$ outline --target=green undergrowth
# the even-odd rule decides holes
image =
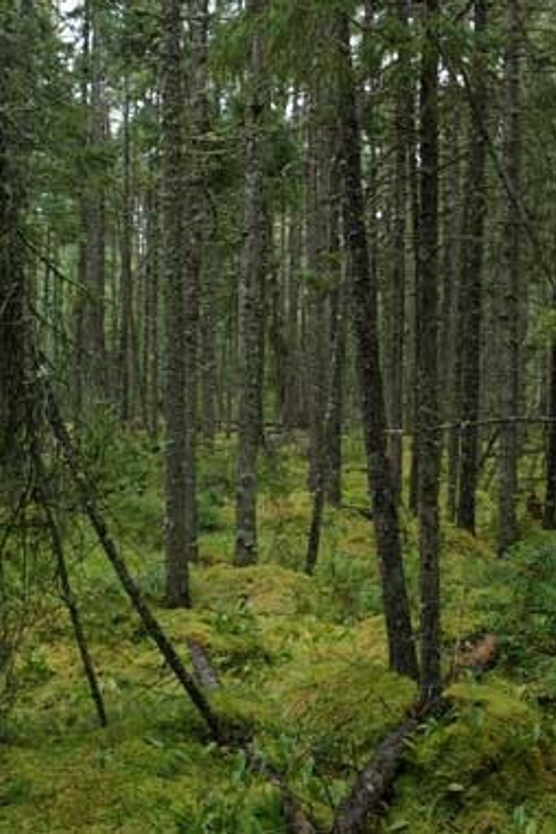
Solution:
[[[373,532],[360,510],[368,506],[360,440],[349,437],[345,450],[344,508],[326,510],[321,558],[313,579],[302,572],[311,501],[305,488],[306,458],[301,438],[287,444],[274,437],[260,463],[260,565],[238,571],[233,566],[234,449],[220,437],[212,452],[203,451],[200,464],[201,524],[200,563],[192,568],[193,611],[170,611],[163,608],[162,517],[163,472],[160,447],[146,438],[133,438],[101,425],[85,440],[84,451],[108,520],[142,589],[187,664],[190,639],[204,647],[222,684],[210,698],[219,714],[252,729],[267,759],[281,769],[301,802],[326,830],[336,807],[379,742],[397,725],[416,696],[414,684],[389,672]],[[71,494],[61,512],[74,584],[109,713],[109,728],[98,729],[64,610],[51,584],[45,583],[40,610],[18,659],[18,699],[0,755],[0,832],[167,834],[285,834],[277,792],[264,778],[250,773],[242,753],[215,749],[201,721],[153,647],[81,517],[72,508]],[[550,834],[556,831],[556,581],[556,543],[551,535],[530,529],[508,560],[496,561],[489,536],[477,539],[443,524],[444,668],[447,675],[457,661],[457,641],[495,631],[501,648],[496,668],[479,678],[466,670],[450,688],[447,712],[425,723],[411,744],[388,811],[375,830],[421,834]],[[410,514],[402,514],[405,561],[414,612],[418,613],[418,530]],[[483,518],[491,512],[485,498]]]

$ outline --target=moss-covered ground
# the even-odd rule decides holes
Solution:
[[[283,770],[303,804],[325,828],[357,771],[415,698],[414,684],[388,673],[374,543],[369,522],[354,508],[367,506],[363,458],[357,438],[345,442],[345,508],[327,511],[321,559],[314,579],[302,573],[309,514],[303,441],[282,443],[273,438],[261,462],[260,565],[242,571],[232,568],[234,455],[225,438],[201,456],[201,561],[192,571],[193,611],[166,611],[160,604],[163,589],[161,452],[145,439],[90,439],[90,467],[114,533],[150,602],[187,663],[187,638],[193,637],[206,648],[223,684],[212,700],[217,711],[252,725],[267,757]],[[150,643],[86,527],[69,502],[63,514],[73,579],[109,712],[109,728],[98,729],[65,611],[52,581],[44,579],[33,623],[23,642],[17,669],[17,698],[0,751],[0,831],[9,834],[70,834],[74,832],[139,834],[185,832],[192,834],[279,834],[285,830],[275,789],[249,771],[241,754],[219,750],[207,740],[203,726]],[[458,638],[494,630],[502,648],[497,666],[479,678],[466,671],[450,689],[451,707],[442,717],[426,722],[410,747],[390,807],[376,830],[417,834],[556,834],[556,539],[524,521],[523,540],[503,563],[494,557],[490,501],[481,495],[482,538],[476,540],[443,524],[444,661],[449,670]],[[414,520],[403,518],[407,570],[416,612],[417,532]],[[94,442],[109,449],[100,456]]]

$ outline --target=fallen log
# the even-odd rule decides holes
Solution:
[[[199,684],[206,689],[210,690],[214,690],[218,689],[220,682],[217,674],[213,667],[203,646],[193,638],[188,638],[187,643],[193,665],[196,678]]]
[[[422,713],[419,717],[413,716],[408,717],[384,739],[368,764],[359,774],[350,794],[339,806],[333,825],[331,834],[364,834],[371,819],[383,811],[386,803],[386,798],[399,771],[407,744],[416,731],[423,717]]]
[[[423,720],[445,707],[445,702],[443,698],[427,703],[419,703],[410,710],[405,718],[382,742],[367,765],[358,775],[350,793],[338,808],[330,834],[365,834],[371,820],[383,812],[387,805],[387,798],[402,765],[404,754],[410,741],[418,730]],[[453,683],[461,671],[472,670],[476,675],[490,668],[497,660],[499,647],[498,640],[495,634],[488,632],[475,639],[463,641],[458,647],[455,662],[445,684]]]

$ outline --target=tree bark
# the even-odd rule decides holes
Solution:
[[[421,300],[421,217],[419,171],[418,157],[419,153],[417,131],[416,127],[415,98],[415,92],[411,97],[408,127],[409,177],[413,248],[413,309],[412,324],[413,360],[412,397],[412,432],[411,461],[408,505],[411,512],[416,515],[418,511],[419,477],[419,444],[420,440],[419,423],[418,392],[418,369],[420,362],[420,356],[422,312],[420,308]]]
[[[184,185],[183,128],[182,124],[183,84],[181,61],[182,54],[180,5],[179,0],[163,0],[163,83],[162,106],[164,246],[166,350],[165,363],[165,396],[166,441],[165,452],[166,476],[165,480],[166,502],[166,602],[171,607],[190,606],[188,557],[189,535],[186,522],[187,489],[186,484],[186,465],[188,446],[185,421],[186,349],[184,310],[185,302],[185,279],[186,261],[183,196]]]
[[[25,375],[27,347],[27,323],[26,319],[27,287],[24,250],[20,237],[26,200],[26,187],[25,174],[30,148],[28,142],[20,140],[25,134],[19,122],[24,105],[17,99],[22,80],[17,78],[19,32],[18,13],[14,10],[1,12],[0,21],[0,141],[0,233],[2,240],[0,247],[0,460],[6,461],[17,447],[14,440],[26,409],[26,394]]]
[[[500,555],[505,555],[517,537],[516,503],[517,499],[519,434],[517,423],[510,418],[517,416],[519,405],[520,329],[520,253],[521,249],[520,218],[516,205],[508,198],[505,213],[503,233],[504,239],[500,280],[502,297],[499,321],[502,340],[500,362],[500,415],[509,421],[501,427],[499,443],[499,525],[498,548]],[[505,59],[505,116],[503,128],[503,168],[513,193],[518,195],[521,181],[521,120],[520,116],[521,56],[521,0],[507,0],[507,35],[508,41]]]
[[[106,241],[105,171],[100,169],[98,161],[94,170],[85,174],[84,217],[84,243],[83,262],[85,290],[82,300],[82,383],[88,395],[83,398],[90,401],[92,393],[101,398],[106,396],[108,389],[105,330]],[[93,0],[87,0],[84,8],[86,37],[90,37],[90,44],[85,46],[85,87],[88,104],[88,128],[87,143],[89,150],[98,155],[105,144],[107,136],[106,107],[104,96],[104,56],[103,35],[99,12]]]
[[[438,391],[438,165],[438,49],[436,44],[439,0],[426,0],[424,11],[424,43],[421,64],[420,118],[420,176],[421,198],[420,242],[421,246],[419,295],[418,304],[421,311],[427,311],[420,321],[420,343],[418,371],[419,470],[419,526],[421,609],[421,697],[424,702],[435,700],[441,692],[440,647],[440,620],[439,511],[438,505],[440,450]]]
[[[472,113],[471,146],[467,187],[465,216],[464,269],[463,279],[464,317],[462,352],[462,421],[460,477],[457,525],[475,534],[476,495],[478,474],[479,414],[481,378],[482,273],[483,269],[483,242],[486,211],[486,186],[485,177],[486,147],[482,129]],[[475,0],[474,28],[475,48],[473,67],[474,93],[477,110],[484,114],[487,106],[487,94],[484,38],[487,25],[487,0]]]
[[[553,422],[548,425],[548,440],[546,456],[546,476],[545,499],[543,521],[543,528],[549,530],[556,529],[556,340],[553,340],[550,358],[549,409],[549,416]]]
[[[131,140],[129,80],[126,76],[124,83],[125,93],[122,134],[123,148],[123,177],[121,255],[121,299],[120,358],[119,366],[120,378],[120,417],[123,423],[129,422],[131,415],[131,341],[132,321],[134,309],[134,294],[132,264],[133,226],[133,208],[131,188]]]
[[[444,164],[446,172],[443,182],[443,247],[442,258],[443,286],[439,346],[439,378],[442,390],[446,393],[441,403],[443,418],[446,422],[454,424],[445,437],[447,460],[447,516],[451,521],[455,521],[457,506],[457,496],[460,460],[460,432],[459,423],[461,412],[462,325],[464,317],[462,294],[462,245],[463,221],[461,175],[462,142],[461,137],[462,122],[460,109],[450,97],[456,95],[457,86],[453,81],[445,89],[444,106],[448,111],[444,120]]]
[[[158,160],[154,158],[150,161],[146,201],[146,248],[144,338],[144,361],[146,425],[152,438],[157,439],[159,430],[159,402],[160,396],[159,373],[159,292],[161,265],[161,227],[160,216],[161,208],[160,191],[157,181]]]
[[[308,389],[310,401],[309,462],[308,484],[311,490],[315,490],[321,458],[324,452],[324,428],[323,424],[326,399],[325,349],[326,295],[323,286],[323,277],[326,245],[325,208],[325,126],[323,119],[322,80],[321,75],[313,81],[308,103],[308,119],[306,197],[306,253],[310,279],[308,294],[309,335],[308,374]],[[322,31],[315,36],[322,40]]]
[[[252,18],[253,30],[250,48],[249,92],[246,110],[245,201],[245,240],[239,302],[239,355],[240,397],[239,406],[235,565],[242,566],[253,564],[257,558],[257,459],[261,436],[260,425],[262,393],[261,386],[260,361],[262,319],[264,314],[262,303],[265,263],[266,214],[265,207],[263,158],[264,146],[262,131],[266,111],[264,37],[262,26],[267,0],[247,0],[246,13]]]
[[[392,259],[389,304],[389,359],[388,364],[390,376],[389,423],[394,432],[389,439],[389,451],[394,489],[398,502],[402,497],[403,474],[404,379],[405,311],[407,199],[408,195],[408,123],[410,112],[408,98],[412,95],[410,79],[405,65],[409,62],[406,42],[408,9],[406,0],[395,0],[393,14],[403,30],[402,41],[399,52],[399,72],[401,76],[397,83],[394,118],[394,161]]]

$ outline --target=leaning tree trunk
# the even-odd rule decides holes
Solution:
[[[508,194],[503,232],[504,240],[500,280],[501,288],[501,307],[499,317],[500,331],[502,339],[500,363],[500,404],[501,418],[506,421],[501,428],[499,444],[499,529],[498,548],[500,555],[504,555],[515,541],[517,536],[516,506],[518,481],[518,449],[519,445],[518,426],[516,420],[519,402],[520,332],[520,220],[518,207]],[[521,175],[520,99],[521,0],[507,0],[507,15],[508,43],[505,62],[504,170],[513,194],[519,194]]]
[[[378,551],[380,560],[386,624],[391,667],[399,673],[417,677],[418,671],[402,557],[398,515],[386,445],[386,421],[377,318],[377,287],[372,285],[365,225],[361,169],[360,134],[354,85],[348,16],[339,12],[337,19],[337,41],[340,52],[338,64],[340,93],[339,99],[339,156],[343,179],[343,215],[345,239],[350,261],[353,323],[357,350],[357,361],[370,493],[372,497]]]
[[[421,619],[421,694],[424,702],[435,700],[441,689],[440,650],[440,625],[439,510],[438,506],[440,447],[438,394],[438,174],[438,52],[436,44],[436,28],[440,0],[427,0],[425,7],[425,37],[422,59],[420,104],[421,218],[420,222],[421,246],[419,294],[418,305],[421,311],[426,311],[420,322],[420,343],[418,373],[419,473],[419,492]]]
[[[165,366],[166,472],[166,601],[172,607],[189,606],[190,600],[187,552],[188,542],[185,514],[187,496],[185,467],[187,447],[184,417],[185,409],[185,359],[184,284],[186,264],[183,193],[184,195],[184,169],[182,116],[183,96],[180,4],[179,0],[163,0],[163,35],[164,39],[162,117],[163,168],[164,264],[166,349]]]
[[[257,486],[256,467],[261,434],[261,404],[262,398],[260,364],[260,356],[263,309],[262,305],[265,262],[266,220],[263,165],[264,147],[262,133],[265,116],[264,63],[264,40],[261,21],[266,8],[266,0],[247,0],[246,11],[253,21],[253,33],[251,43],[248,101],[246,109],[245,202],[245,238],[242,273],[239,295],[239,359],[240,391],[238,429],[238,452],[235,565],[242,566],[253,564],[257,558]]]
[[[476,107],[472,114],[471,137],[471,150],[466,195],[463,276],[463,322],[461,400],[461,453],[457,524],[475,534],[476,493],[478,476],[479,411],[480,396],[483,246],[484,225],[486,212],[486,187],[485,178],[486,144],[482,125],[477,123],[477,112],[484,116],[487,105],[487,94],[484,38],[487,24],[487,0],[475,0],[474,30],[476,42],[473,66],[474,95]]]

